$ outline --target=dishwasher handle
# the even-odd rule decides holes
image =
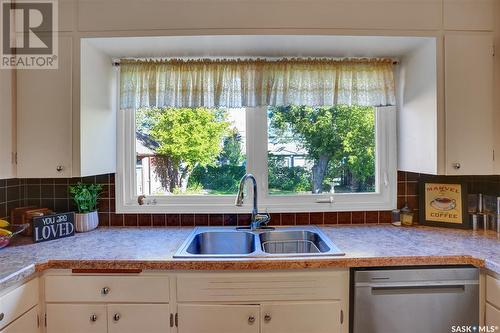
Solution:
[[[403,285],[383,286],[371,287],[371,291],[373,295],[380,295],[403,294],[419,294],[442,293],[460,293],[465,292],[465,284],[440,285],[438,284],[430,284],[428,285]]]

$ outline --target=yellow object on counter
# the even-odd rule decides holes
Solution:
[[[0,228],[0,236],[11,236],[12,234],[12,232],[8,230]]]
[[[10,224],[8,221],[4,220],[0,220],[0,228],[4,228],[9,226]]]

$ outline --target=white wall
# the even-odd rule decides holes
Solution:
[[[254,0],[150,0],[146,1],[130,0],[78,0],[77,4],[78,10],[78,30],[87,32],[106,31],[120,31],[174,29],[287,29],[309,29],[336,28],[359,29],[404,29],[427,30],[440,29],[442,25],[443,9],[443,0],[291,0],[287,1],[279,0],[258,1]]]
[[[92,174],[109,169],[115,158],[106,157],[107,162],[99,162],[105,154],[110,154],[114,148],[114,141],[109,144],[101,144],[98,153],[91,153],[89,158],[80,148],[80,140],[87,146],[99,137],[85,134],[82,127],[80,138],[80,105],[88,107],[93,115],[82,115],[82,120],[88,124],[94,120],[104,121],[104,128],[94,130],[100,135],[101,140],[108,139],[109,131],[114,131],[98,111],[107,102],[103,93],[97,100],[80,102],[80,91],[93,91],[98,87],[80,87],[80,38],[96,37],[184,36],[189,35],[305,35],[413,36],[442,38],[450,30],[461,30],[490,31],[494,20],[490,5],[494,1],[498,8],[498,0],[279,0],[209,0],[59,0],[59,36],[72,39],[72,71],[69,78],[72,82],[73,138],[60,135],[64,140],[73,141],[73,155],[67,157],[73,160],[73,176],[84,175],[89,165],[80,167],[80,158],[85,156],[83,163],[98,163]],[[443,45],[439,43],[437,48],[438,56],[438,93],[437,138],[432,138],[433,124],[424,129],[432,135],[423,142],[408,139],[401,148],[408,147],[407,154],[400,162],[400,167],[411,170],[411,160],[422,162],[426,168],[418,171],[435,173],[434,156],[421,158],[427,151],[436,151],[435,147],[428,149],[434,139],[438,141],[438,171],[443,174],[445,159],[445,141]],[[404,120],[407,130],[412,131],[411,117],[416,115],[409,111],[427,107],[417,107],[409,103],[403,111],[409,116]],[[497,8],[494,17],[500,17],[500,12]],[[43,125],[50,124],[53,120],[49,119]],[[500,133],[496,140],[500,146]],[[419,158],[415,157],[414,152],[418,152]],[[417,126],[424,127],[421,121]],[[500,103],[497,98],[497,109]],[[400,153],[406,152],[400,148]],[[52,161],[54,156],[48,156]]]
[[[400,105],[398,117],[398,170],[431,174],[437,174],[438,170],[437,149],[438,142],[437,133],[437,87],[436,40],[431,40],[425,42],[409,54],[401,59],[398,90]]]
[[[116,74],[110,57],[101,52],[86,40],[82,39],[81,46],[80,121],[80,172],[81,176],[110,173],[115,172],[116,166]]]

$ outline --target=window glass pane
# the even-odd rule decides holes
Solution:
[[[268,173],[269,193],[275,195],[369,192],[375,192],[375,108],[356,106],[339,105],[330,107],[289,106],[283,107],[268,107]]]
[[[245,174],[246,152],[245,109],[172,108],[145,108],[136,111],[136,171],[137,193],[141,195],[213,195],[236,194],[239,180]]]

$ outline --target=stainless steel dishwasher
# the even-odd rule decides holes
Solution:
[[[477,326],[479,322],[479,271],[475,268],[462,268],[375,269],[355,270],[353,278],[353,301],[351,322],[353,333],[445,333],[452,332],[452,326]]]

